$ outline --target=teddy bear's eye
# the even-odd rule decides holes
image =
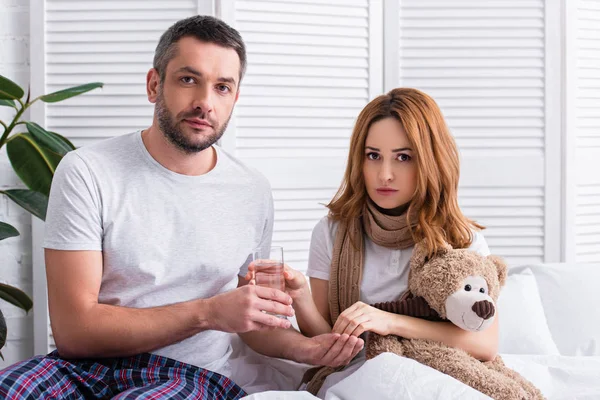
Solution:
[[[485,293],[485,289],[484,288],[480,288],[479,292],[480,290],[480,293]]]
[[[466,290],[464,291],[471,291],[472,288],[471,285],[467,284],[464,289]]]

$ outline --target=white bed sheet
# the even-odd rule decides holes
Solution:
[[[331,388],[326,395],[326,400],[383,399],[443,399],[490,399],[482,394],[444,374],[411,360],[391,354],[384,354],[367,362],[354,374]],[[546,355],[503,355],[506,364],[520,373],[539,387],[549,400],[600,400],[600,357],[594,357]],[[256,353],[238,342],[232,359],[233,379],[251,394],[245,398],[256,400],[304,400],[317,398],[308,393],[295,391],[300,384],[301,379],[308,366],[284,360],[267,358]]]

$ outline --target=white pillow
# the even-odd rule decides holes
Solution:
[[[561,355],[568,356],[600,356],[600,296],[597,285],[600,281],[600,264],[566,263],[558,264],[541,264],[523,268],[530,268],[534,275],[538,286],[549,328]]]
[[[536,280],[530,268],[516,274],[509,274],[505,285],[502,289],[498,300],[499,318],[499,353],[514,354],[559,355],[559,351],[553,339],[547,323]]]

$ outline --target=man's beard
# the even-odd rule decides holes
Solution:
[[[161,90],[158,95],[156,105],[156,110],[159,126],[165,137],[180,150],[188,154],[198,153],[208,148],[217,142],[223,136],[231,117],[231,113],[226,122],[219,127],[213,126],[213,133],[209,135],[198,134],[196,138],[188,138],[182,130],[180,124],[183,122],[177,122],[165,104],[164,97]],[[194,118],[207,119],[207,114],[200,110],[194,110],[196,111],[181,113],[177,120],[189,119]]]

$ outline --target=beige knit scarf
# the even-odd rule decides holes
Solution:
[[[348,224],[340,222],[336,233],[330,270],[329,291],[329,307],[332,327],[341,313],[360,299],[360,289],[364,260],[364,234],[377,245],[394,249],[405,249],[414,245],[414,241],[411,231],[417,224],[417,214],[412,212],[408,218],[406,212],[399,216],[384,215],[369,199],[363,210],[361,217]],[[308,370],[303,381],[308,381],[307,390],[316,395],[328,375],[341,370],[345,367],[319,367]]]

